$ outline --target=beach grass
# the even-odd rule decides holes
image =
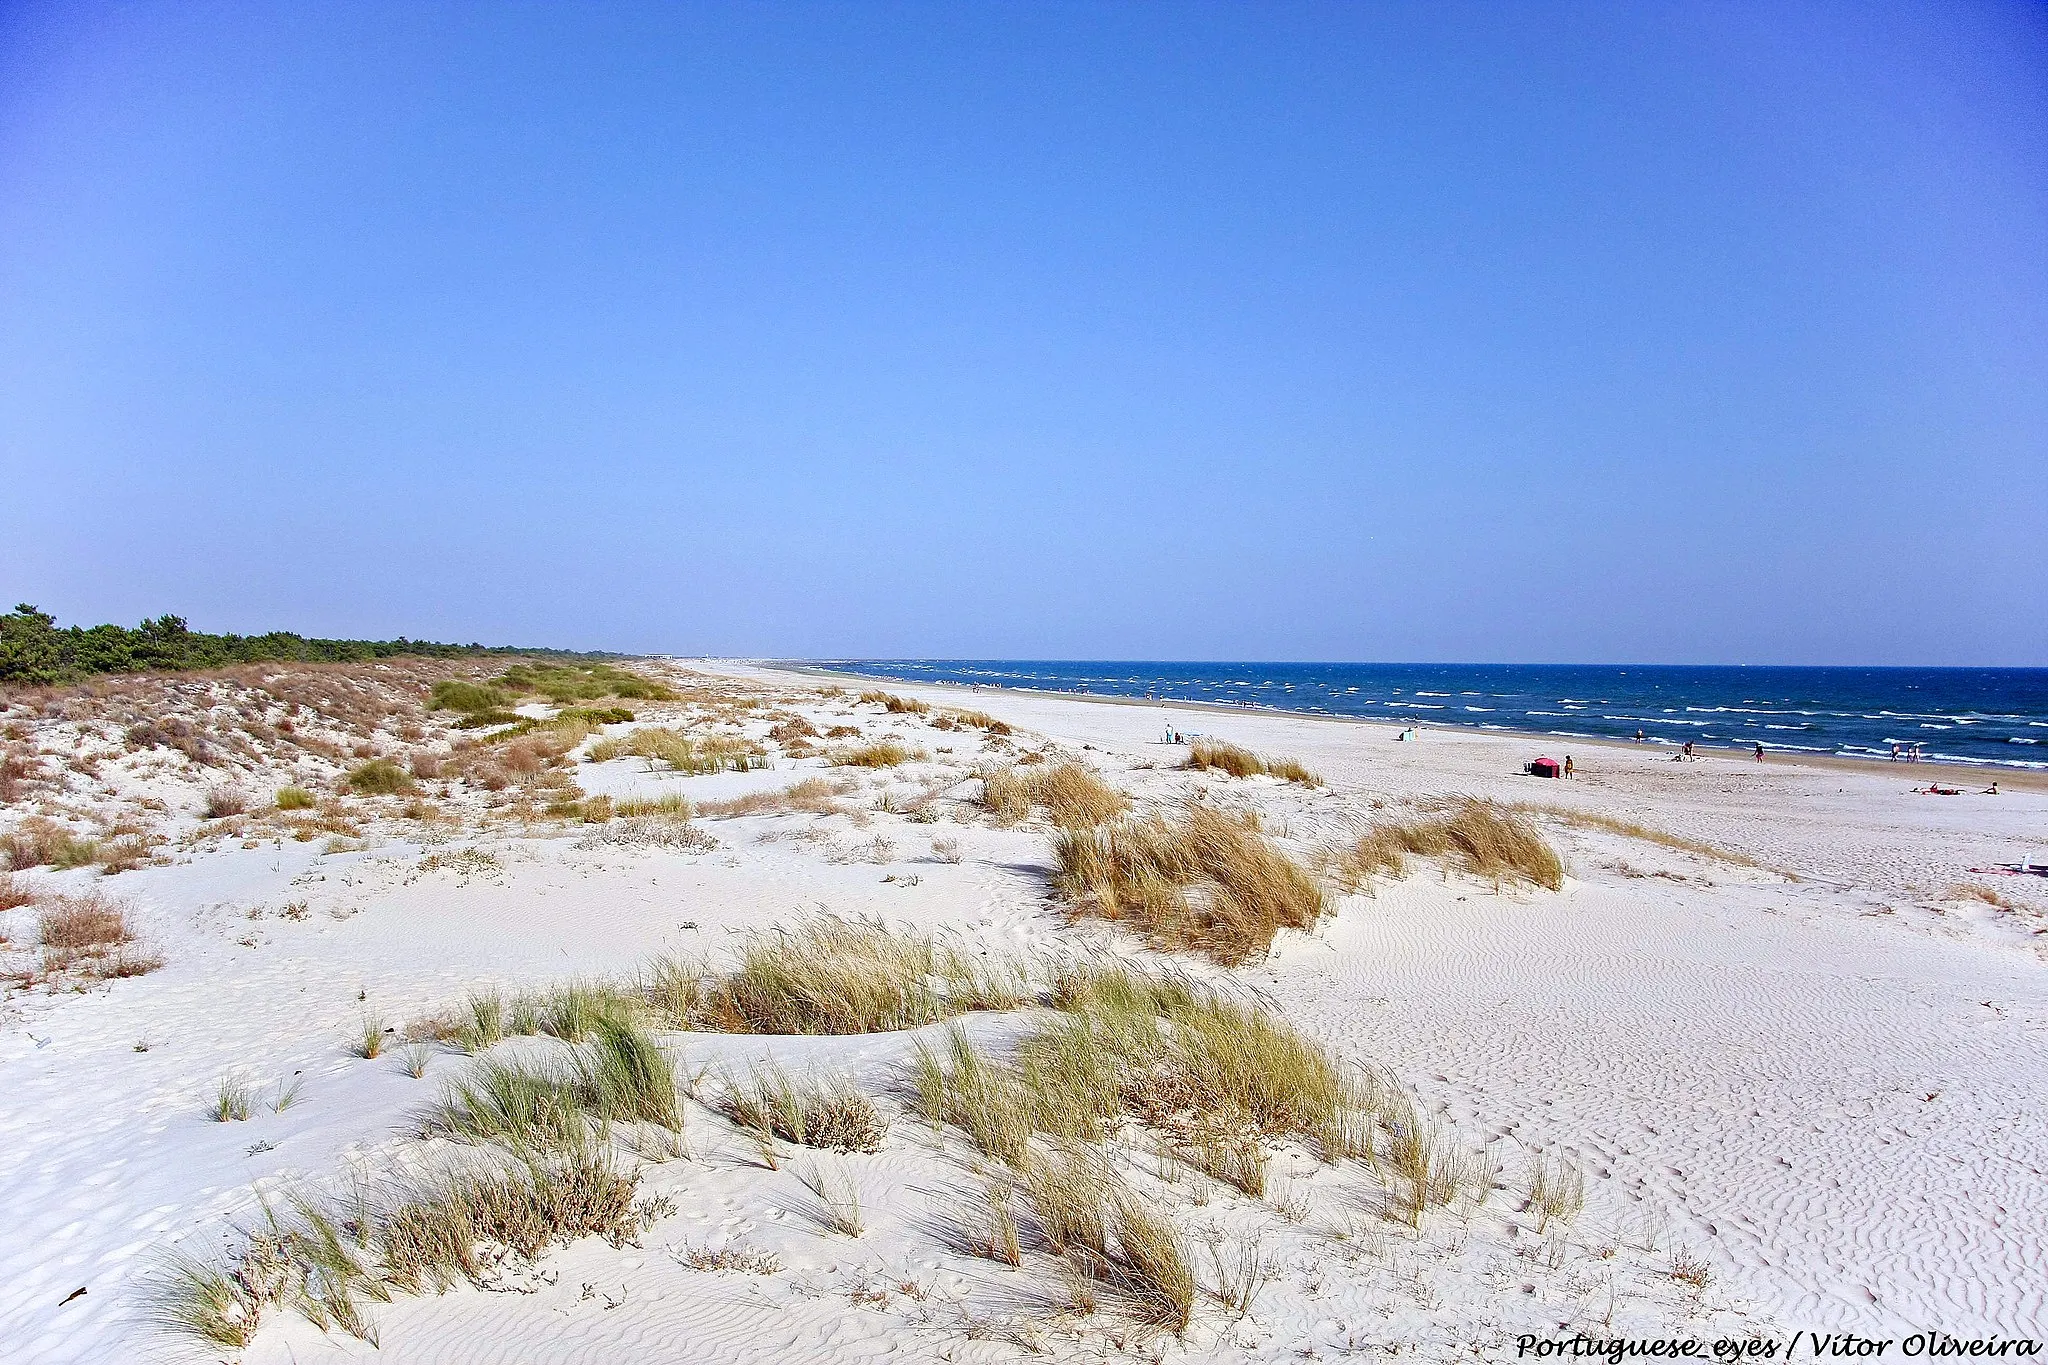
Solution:
[[[1199,803],[1184,807],[1175,818],[1130,819],[1092,828],[1064,828],[1056,834],[1054,886],[1076,913],[1126,924],[1159,947],[1203,952],[1220,963],[1233,966],[1265,953],[1280,928],[1310,930],[1326,911],[1325,897],[1317,881],[1262,834],[1254,817],[1230,815]]]

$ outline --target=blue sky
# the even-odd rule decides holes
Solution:
[[[1980,4],[446,5],[408,3],[4,5],[0,33],[0,590],[79,622],[179,611],[201,627],[766,655],[2048,664],[2048,7]]]

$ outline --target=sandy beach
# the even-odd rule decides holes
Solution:
[[[1795,1332],[2039,1338],[2048,1315],[2048,879],[2001,870],[2048,859],[2048,790],[2000,772],[2001,795],[1917,796],[1933,766],[1771,761],[1587,743],[1570,782],[1523,776],[1526,759],[1558,747],[1527,736],[1432,728],[1404,743],[1395,726],[1241,710],[889,684],[923,711],[859,700],[865,684],[735,662],[635,664],[685,697],[597,727],[554,765],[487,785],[444,714],[411,711],[336,740],[333,761],[262,749],[213,765],[101,745],[91,715],[20,705],[5,718],[51,771],[106,746],[38,789],[46,806],[149,814],[155,843],[130,871],[42,866],[13,874],[39,900],[99,893],[120,903],[161,968],[129,978],[59,985],[18,979],[0,1014],[1,1356],[41,1362],[171,1359],[595,1362],[1104,1359],[1184,1360],[1511,1359],[1521,1336],[1790,1340]],[[334,1200],[462,1153],[421,1117],[476,1058],[408,1028],[476,993],[630,977],[661,953],[727,970],[751,939],[825,916],[936,935],[972,959],[1039,962],[1104,953],[1240,990],[1349,1068],[1384,1078],[1477,1174],[1426,1215],[1394,1217],[1385,1167],[1273,1139],[1260,1197],[1169,1159],[1136,1127],[1111,1145],[1123,1179],[1187,1241],[1198,1296],[1184,1329],[1139,1322],[1108,1289],[1089,1312],[1053,1257],[1027,1249],[1019,1268],[978,1256],[958,1228],[986,1165],[959,1134],[914,1112],[913,1056],[948,1026],[834,1036],[664,1031],[690,1087],[682,1153],[629,1153],[649,1215],[631,1240],[586,1237],[449,1289],[368,1300],[365,1335],[276,1307],[238,1351],[211,1351],[158,1325],[166,1252],[229,1264],[294,1192]],[[981,772],[1072,759],[1133,800],[1136,817],[1201,805],[1252,815],[1275,850],[1309,870],[1383,821],[1424,819],[1462,796],[1521,808],[1564,860],[1562,889],[1499,883],[1425,857],[1353,890],[1327,885],[1327,914],[1237,967],[1151,951],[1130,931],[1076,914],[1052,886],[1058,832],[1043,814],[990,819]],[[715,1101],[722,1081],[764,1062],[857,1087],[888,1123],[876,1151],[764,1153]],[[692,776],[633,753],[593,761],[592,748],[652,724],[754,744],[761,766]],[[319,790],[355,833],[299,837],[259,815],[200,819],[208,791],[228,783],[259,799],[291,781]],[[1300,761],[1321,784],[1190,770],[1169,729]],[[457,764],[407,797],[345,794],[349,764],[410,749]],[[967,1012],[965,1035],[1002,1056],[1044,1009]],[[686,837],[612,811],[679,795],[698,810]],[[834,763],[835,747],[895,740],[911,756],[879,769]],[[36,941],[35,902],[0,913],[18,970]],[[1582,1181],[1581,1208],[1543,1212],[1534,1172]],[[807,778],[831,785],[811,810],[772,798]],[[859,1235],[816,1185],[857,1190]],[[248,1095],[247,1118],[216,1116],[224,1079]],[[359,1056],[366,1018],[391,1027],[389,1050]],[[510,1038],[491,1055],[540,1056],[552,1038]],[[563,779],[604,815],[564,816]],[[185,704],[225,704],[230,682],[208,681]],[[968,708],[1012,733],[947,718]]]

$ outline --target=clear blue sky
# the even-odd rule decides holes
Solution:
[[[2048,7],[2033,5],[1568,4],[35,4],[0,4],[0,591],[85,623],[179,611],[200,627],[772,655],[2048,664]]]

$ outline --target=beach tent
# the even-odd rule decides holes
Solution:
[[[1547,778],[1558,778],[1561,770],[1557,761],[1547,757],[1541,757],[1527,764],[1525,771],[1532,775]]]

